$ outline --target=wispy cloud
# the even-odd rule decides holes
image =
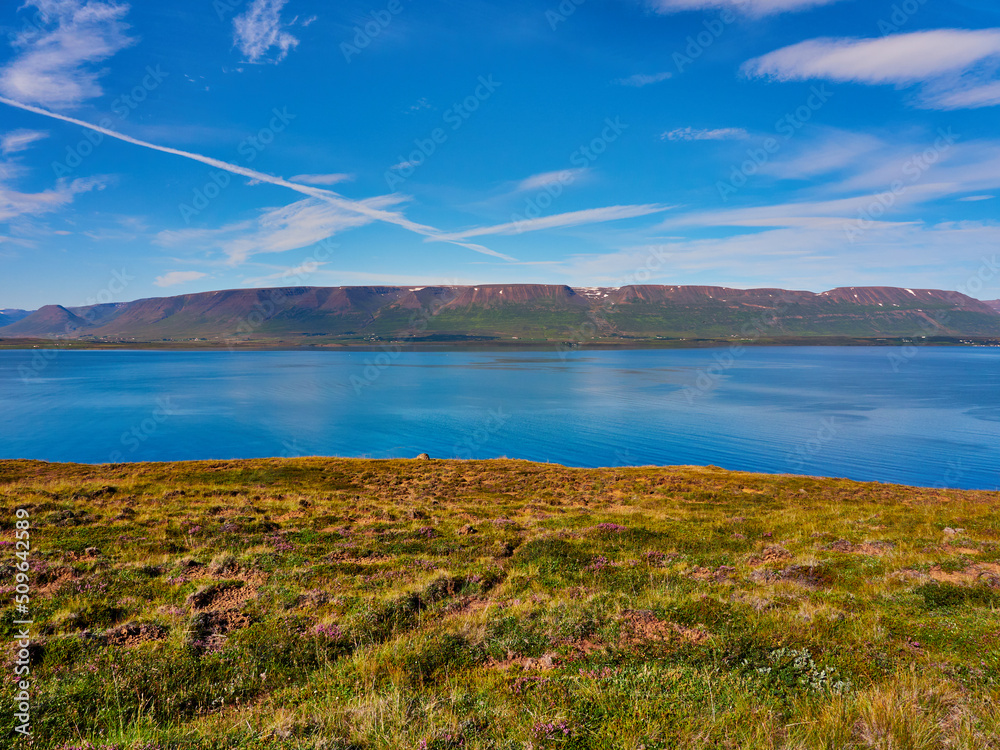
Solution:
[[[332,174],[307,174],[297,175],[290,178],[291,182],[297,182],[312,185],[331,185],[346,181],[350,181],[354,179],[354,175],[350,174],[334,173]]]
[[[326,239],[346,230],[365,226],[372,223],[375,219],[314,199],[308,199],[265,212],[258,220],[253,230],[249,232],[242,232],[242,226],[236,235],[220,242],[219,246],[227,256],[231,265],[237,265],[258,254],[284,252],[308,246]],[[368,206],[381,209],[401,201],[398,196],[385,196],[363,202]]]
[[[27,129],[19,129],[7,133],[0,137],[0,154],[5,156],[26,150],[32,144],[48,137],[48,133],[44,131],[31,130]]]
[[[488,235],[507,235],[547,229],[562,228],[634,218],[666,211],[670,207],[654,204],[640,205],[615,206],[584,210],[560,214],[529,220],[511,222],[488,227],[483,227],[429,238],[425,241],[442,240],[455,240]]]
[[[979,202],[987,200],[991,200],[996,197],[993,195],[976,195],[959,198],[958,200],[962,202]]]
[[[320,268],[318,263],[316,269],[308,273],[310,282],[315,283],[322,279],[333,285],[384,285],[409,287],[448,286],[470,286],[481,283],[482,279],[435,276],[423,277],[409,273],[386,273],[340,269]],[[269,276],[255,279],[246,279],[241,282],[247,286],[255,286],[259,282],[263,285],[267,285]],[[283,270],[269,281],[280,281],[287,280],[287,275],[296,269]],[[293,280],[294,284],[302,282]]]
[[[590,168],[583,167],[542,173],[531,176],[519,182],[515,190],[519,192],[538,190],[556,184],[566,185],[579,180],[590,173]]]
[[[652,0],[653,7],[661,13],[674,13],[684,11],[722,8],[741,11],[753,16],[762,16],[786,12],[804,10],[820,6],[832,4],[840,0]]]
[[[0,93],[17,100],[55,108],[73,108],[103,93],[98,79],[104,72],[98,65],[135,41],[126,34],[128,27],[123,20],[129,10],[129,5],[95,0],[37,0],[26,4],[38,8],[37,18],[44,24],[41,29],[34,27],[23,30],[11,42],[17,54],[0,71]]]
[[[875,199],[875,195],[868,194],[823,201],[802,201],[735,209],[700,211],[668,218],[659,227],[664,229],[682,227],[832,227],[843,228],[845,219],[856,217],[871,206]],[[919,184],[910,186],[906,192],[895,197],[894,206],[897,210],[938,198],[953,186],[935,184]]]
[[[155,243],[165,247],[197,248],[221,251],[226,257],[226,263],[231,266],[240,265],[255,255],[284,252],[299,249],[327,239],[340,232],[374,223],[373,218],[340,208],[314,198],[308,198],[282,207],[265,210],[256,220],[235,222],[216,229],[165,231],[157,235]],[[385,207],[401,200],[399,196],[385,196],[381,198],[367,201],[367,205],[374,207]]]
[[[870,156],[875,154],[895,156],[895,149],[881,138],[873,135],[830,128],[819,130],[819,137],[805,142],[800,141],[785,155],[761,166],[761,173],[773,175],[781,179],[805,180],[846,170],[872,166]]]
[[[411,221],[400,213],[387,211],[374,206],[371,201],[357,201],[348,199],[332,191],[293,182],[241,166],[198,154],[155,144],[131,137],[99,125],[6,98],[0,96],[0,103],[19,109],[86,128],[124,142],[162,153],[178,156],[257,181],[283,187],[323,201],[349,212],[353,212],[371,219],[398,226],[419,235],[448,241],[440,230]],[[454,244],[488,255],[511,261],[510,257],[479,245],[454,241]]]
[[[925,84],[920,106],[941,109],[973,108],[1000,104],[1000,82],[988,80],[1000,62],[1000,29],[965,30],[961,29],[939,29],[870,39],[844,38],[823,38],[805,41],[748,61],[743,67],[745,75],[781,81],[817,79],[874,85],[885,84],[904,86]]]
[[[749,138],[749,133],[743,128],[698,129],[690,127],[684,127],[661,133],[660,140],[679,141],[726,140],[736,140]]]
[[[270,62],[277,63],[283,60],[291,50],[299,44],[299,40],[286,30],[287,25],[282,22],[280,15],[288,0],[254,0],[246,12],[233,20],[234,34],[234,44],[250,63]],[[277,52],[271,57],[271,48],[277,48]]]
[[[323,266],[328,265],[328,262],[308,261],[293,267],[285,268],[275,273],[257,277],[241,279],[243,284],[250,287],[265,286],[276,282],[286,284],[302,285],[312,276],[321,270]]]
[[[1000,105],[1000,80],[988,83],[974,84],[967,84],[963,87],[953,88],[949,90],[929,93],[925,96],[924,104],[927,108],[944,110],[965,109],[975,109],[984,107]]]
[[[620,85],[637,88],[661,82],[669,79],[673,77],[672,72],[661,72],[654,74],[637,74],[624,78],[619,79],[615,82]]]
[[[103,190],[106,184],[103,178],[81,178],[70,181],[63,179],[58,181],[55,187],[36,193],[22,193],[7,186],[0,180],[0,221],[6,221],[20,216],[45,214],[59,209],[71,204],[77,195],[97,190]]]
[[[206,273],[197,271],[172,271],[156,278],[153,283],[157,286],[163,288],[175,286],[199,280],[208,276]]]

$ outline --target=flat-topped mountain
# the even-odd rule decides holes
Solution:
[[[987,301],[984,303],[1000,313],[1000,299],[996,300]]]
[[[705,286],[630,285],[619,288],[573,288],[563,285],[521,284],[486,284],[477,286],[387,287],[300,287],[228,290],[82,307],[47,306],[0,326],[0,338],[59,338],[127,341],[192,340],[286,340],[301,337],[323,337],[333,340],[395,339],[440,340],[508,338],[563,341],[602,338],[767,338],[825,336],[877,337],[960,336],[1000,336],[1000,302],[986,303],[954,291],[881,287],[844,287],[820,293],[774,289],[735,289]]]

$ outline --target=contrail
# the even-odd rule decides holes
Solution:
[[[262,182],[284,187],[308,196],[325,201],[339,208],[365,216],[375,220],[398,226],[430,239],[447,242],[509,261],[516,260],[480,245],[454,241],[446,238],[440,230],[408,220],[401,214],[372,208],[362,203],[345,198],[334,192],[289,181],[278,177],[209,157],[144,141],[88,122],[6,98],[0,96],[0,103],[26,111],[86,128],[127,143],[202,163],[215,168]]]

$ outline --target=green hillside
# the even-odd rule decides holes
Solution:
[[[162,343],[204,341],[226,346],[238,343],[307,345],[385,341],[457,341],[468,340],[577,343],[678,339],[767,340],[826,338],[1000,337],[1000,314],[989,305],[956,292],[871,287],[845,288],[822,293],[768,289],[735,290],[718,287],[629,286],[618,289],[573,289],[564,285],[514,285],[471,287],[305,287],[229,290],[77,308],[48,305],[0,329],[0,338],[83,340],[98,343]]]
[[[573,469],[521,462],[389,461],[299,459],[93,467],[0,461],[0,542],[6,550],[2,636],[12,644],[15,518],[19,508],[30,518],[31,713],[34,748],[136,750],[259,748],[464,750],[734,748],[927,750],[1000,747],[1000,494],[920,489],[845,481],[732,473],[712,468]],[[2,681],[0,734],[12,738],[15,685]]]

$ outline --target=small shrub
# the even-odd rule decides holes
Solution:
[[[971,604],[975,606],[993,606],[1000,602],[1000,594],[983,585],[972,587],[946,582],[924,584],[913,591],[923,599],[923,605],[925,609],[932,610],[946,609]]]

